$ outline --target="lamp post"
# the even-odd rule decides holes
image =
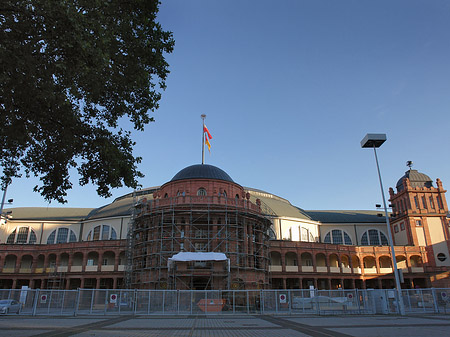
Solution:
[[[391,252],[392,262],[394,269],[394,273],[397,291],[398,295],[398,299],[399,309],[400,315],[405,315],[405,311],[403,301],[401,290],[401,285],[398,271],[391,229],[387,208],[382,181],[378,160],[376,150],[376,148],[380,147],[386,140],[386,134],[366,134],[366,136],[362,139],[361,144],[361,148],[373,148],[375,156],[377,168],[381,191],[387,227],[388,237]]]

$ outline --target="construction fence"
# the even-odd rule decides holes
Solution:
[[[349,314],[399,314],[397,290],[388,289],[318,290],[314,289],[304,290],[208,290],[204,291],[190,290],[116,290],[93,289],[59,290],[26,289],[0,290],[0,313],[27,315],[49,315],[53,316],[68,315],[168,315],[260,314],[314,314],[318,315]],[[405,313],[450,313],[450,289],[432,289],[413,289],[401,290]]]

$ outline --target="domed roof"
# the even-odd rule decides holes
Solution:
[[[183,180],[188,179],[208,179],[221,180],[230,182],[234,182],[230,176],[226,172],[219,168],[211,165],[203,164],[197,164],[185,168],[180,171],[173,177],[171,181]]]
[[[429,188],[433,186],[432,184],[432,180],[428,175],[421,173],[416,170],[411,169],[407,171],[406,170],[405,175],[403,175],[398,181],[396,187],[398,192],[403,191],[403,179],[405,178],[409,178],[411,187],[416,188],[421,187],[425,187]]]

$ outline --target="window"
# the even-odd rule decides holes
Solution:
[[[117,236],[116,232],[114,228],[108,225],[99,225],[89,232],[87,237],[87,241],[108,240],[116,240]]]
[[[340,244],[351,245],[353,244],[351,239],[349,235],[344,231],[338,229],[334,229],[330,232],[329,232],[325,235],[324,242],[325,243]]]
[[[199,188],[197,191],[197,196],[206,196],[207,194],[206,190],[203,188]]]
[[[437,204],[439,209],[440,209],[444,208],[442,206],[442,202],[440,196],[437,196],[436,201],[437,199]]]
[[[394,232],[397,233],[399,232],[399,228],[398,225],[394,225]]]
[[[434,205],[433,199],[430,195],[429,200],[430,206],[433,210],[435,208]]]
[[[34,230],[28,227],[19,227],[17,231],[17,227],[8,237],[6,243],[9,244],[15,244],[13,243],[22,244],[35,244],[37,240],[36,234],[35,234]]]
[[[418,199],[415,195],[414,200],[416,208],[420,208],[418,200]]]
[[[72,242],[76,242],[77,240],[76,236],[73,230],[71,230],[67,228],[59,228],[55,230],[49,235],[49,236],[47,240],[47,244],[54,244]]]
[[[401,223],[400,224],[400,228],[402,231],[405,230],[405,223],[403,222]]]
[[[388,241],[387,238],[384,233],[376,229],[370,229],[364,233],[361,238],[361,245],[368,246],[384,245],[388,245]]]
[[[423,195],[422,197],[422,200],[423,208],[425,208],[426,210],[427,206],[426,199]]]
[[[416,227],[422,227],[422,221],[420,220],[416,220]]]

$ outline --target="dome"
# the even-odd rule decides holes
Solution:
[[[421,173],[416,170],[411,169],[407,171],[406,171],[404,176],[401,177],[398,181],[396,187],[398,192],[403,191],[403,179],[405,178],[409,178],[411,187],[416,188],[426,187],[428,188],[432,187],[432,179],[428,176],[425,174]]]
[[[197,164],[185,168],[180,171],[173,177],[171,181],[183,180],[188,179],[208,179],[221,180],[230,182],[234,182],[230,176],[226,172],[219,168],[211,165],[203,164]]]

